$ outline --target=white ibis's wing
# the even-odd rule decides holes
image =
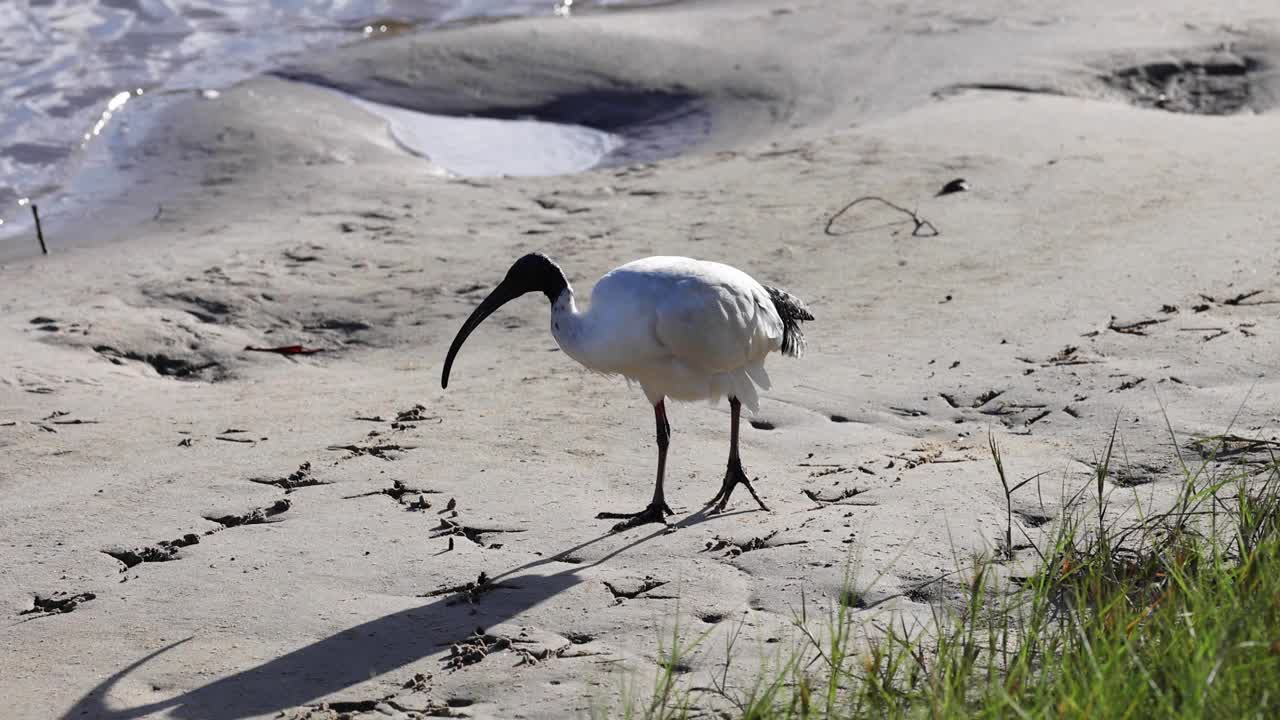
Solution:
[[[680,361],[690,368],[708,374],[732,372],[759,365],[767,354],[780,348],[784,328],[766,291],[747,275],[726,266],[717,266],[733,272],[701,273],[677,280],[657,307],[654,331],[659,341]]]

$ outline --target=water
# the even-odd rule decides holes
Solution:
[[[568,174],[591,169],[625,143],[620,136],[579,125],[536,121],[481,118],[460,118],[421,113],[356,98],[357,104],[387,120],[390,133],[402,147],[411,152],[429,158],[432,163],[455,175],[479,177],[504,175],[519,176]]]
[[[212,92],[284,64],[299,55],[411,27],[430,28],[481,18],[561,14],[587,4],[582,0],[221,0],[0,0],[0,115],[0,237],[29,229],[28,198],[40,203],[44,219],[72,206],[63,190],[74,180],[80,205],[94,201],[93,194],[109,195],[115,160],[102,158],[110,136],[128,152],[130,140],[119,137],[127,129],[135,141],[158,106],[182,93]],[[612,141],[581,127],[571,138],[604,147]],[[643,5],[653,0],[597,0],[596,5]],[[567,168],[582,169],[583,157],[557,157]],[[521,126],[519,132],[548,130]]]

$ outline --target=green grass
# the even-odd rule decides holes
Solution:
[[[740,625],[728,638],[723,678],[707,687],[683,686],[677,661],[708,640],[705,634],[682,646],[678,627],[663,644],[664,662],[651,693],[626,696],[619,716],[647,720],[717,717],[748,720],[807,718],[1280,718],[1280,465],[1276,461],[1228,466],[1209,453],[1194,469],[1178,461],[1184,479],[1176,501],[1164,512],[1121,520],[1107,482],[1114,464],[1114,430],[1087,490],[1070,499],[1046,541],[1035,547],[1038,569],[1018,584],[1006,581],[1014,529],[1010,513],[1003,547],[963,568],[968,590],[963,608],[936,609],[930,625],[910,631],[905,621],[865,633],[857,612],[841,602],[816,634],[803,606],[795,620],[797,643],[771,655],[748,687],[731,687],[727,677]],[[1024,484],[1007,481],[999,448],[993,438],[990,452],[1007,499]]]

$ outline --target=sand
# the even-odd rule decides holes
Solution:
[[[986,445],[991,432],[1016,478],[1044,475],[1014,496],[1015,544],[1041,536],[1118,426],[1124,470],[1112,484],[1113,502],[1157,506],[1178,487],[1177,458],[1194,436],[1226,432],[1271,439],[1277,434],[1279,126],[1275,108],[1280,21],[1272,3],[1065,3],[992,3],[978,13],[942,2],[911,5],[808,2],[714,2],[464,28],[366,43],[177,107],[156,130],[120,212],[53,240],[50,257],[14,259],[0,269],[0,609],[0,691],[13,718],[418,717],[565,718],[615,707],[625,687],[644,694],[674,632],[706,640],[678,669],[692,687],[719,676],[734,636],[730,685],[749,682],[754,662],[792,647],[801,600],[820,619],[851,581],[866,633],[889,617],[922,622],[961,593],[957,563],[1003,543],[1005,505]],[[775,386],[743,435],[744,463],[773,512],[758,512],[744,493],[722,517],[701,510],[718,488],[727,451],[728,407],[675,404],[667,486],[674,530],[651,526],[613,535],[597,511],[640,509],[651,492],[654,452],[650,411],[637,388],[581,370],[554,347],[544,302],[532,296],[506,307],[469,340],[446,392],[438,386],[443,353],[459,324],[518,255],[535,249],[559,259],[582,296],[609,267],[649,254],[682,254],[726,261],[806,299],[815,314],[804,359],[770,361]],[[593,118],[602,127],[641,134],[674,106],[707,122],[666,160],[555,177],[457,179],[397,146],[381,120],[340,99],[330,87],[426,111],[576,121],[623,95],[654,101],[652,117]],[[55,594],[82,595],[69,612],[22,613]],[[873,200],[830,217],[864,194],[916,210],[926,227]],[[1162,99],[1147,92],[1172,72],[1187,79]],[[293,345],[323,352],[288,356],[244,350]],[[1007,572],[1025,571],[1035,553],[1022,546]],[[946,182],[963,177],[969,191],[936,196]]]

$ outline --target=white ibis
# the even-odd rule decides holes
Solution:
[[[589,308],[579,311],[573,291],[561,268],[546,256],[536,252],[516,260],[503,280],[470,315],[453,340],[444,363],[441,386],[447,388],[451,366],[461,346],[480,323],[502,305],[526,293],[543,292],[551,303],[551,332],[562,351],[591,371],[624,377],[638,383],[654,407],[658,452],[656,484],[652,502],[638,513],[601,513],[596,517],[625,520],[614,527],[615,531],[664,520],[673,513],[665,502],[663,484],[670,429],[665,410],[666,398],[682,401],[730,399],[731,425],[728,465],[720,491],[710,502],[715,514],[723,511],[735,486],[744,485],[762,509],[767,511],[741,466],[738,443],[741,406],[758,413],[757,387],[768,390],[771,382],[763,363],[775,350],[792,357],[800,356],[805,344],[799,323],[814,319],[803,302],[783,290],[762,285],[742,271],[723,264],[680,257],[651,257],[627,263],[604,275],[594,287]]]

